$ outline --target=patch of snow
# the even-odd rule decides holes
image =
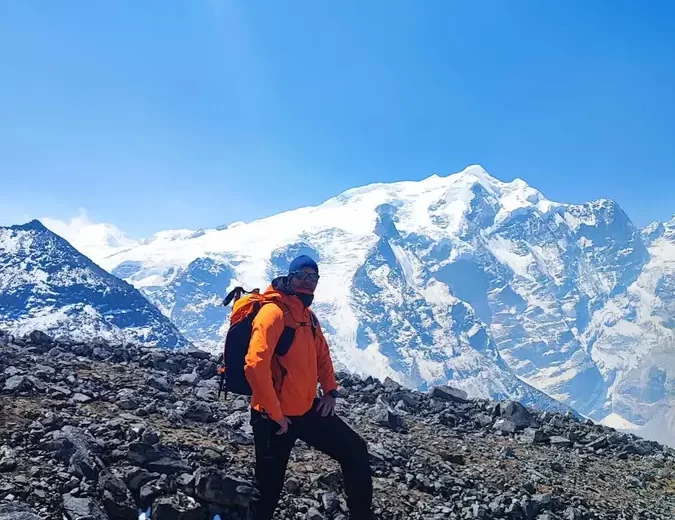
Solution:
[[[622,431],[626,431],[635,430],[640,428],[640,426],[633,423],[616,413],[612,412],[599,422],[605,426],[606,426]]]
[[[529,267],[533,261],[533,256],[529,253],[522,256],[512,251],[512,245],[510,241],[501,237],[495,236],[487,241],[487,245],[496,258],[506,265],[517,275],[534,282],[534,278],[529,272]]]

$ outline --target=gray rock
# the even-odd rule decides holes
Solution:
[[[92,457],[85,451],[81,450],[77,450],[71,457],[69,463],[69,469],[72,474],[94,481],[98,479],[100,468]]]
[[[238,429],[244,425],[248,425],[250,414],[249,412],[234,412],[223,419],[219,422],[224,424],[228,427],[232,429]]]
[[[605,448],[609,445],[608,436],[603,436],[587,444],[587,448],[589,448],[595,450]]]
[[[552,446],[563,447],[569,447],[573,444],[572,443],[568,438],[560,436],[552,436],[550,439],[550,443]]]
[[[202,455],[203,457],[211,462],[216,463],[224,462],[225,458],[221,452],[209,447],[208,447],[203,450]]]
[[[133,442],[129,444],[127,452],[127,458],[132,461],[144,467],[149,471],[164,474],[170,474],[190,472],[191,468],[187,463],[182,460],[178,452],[168,447],[161,444],[152,445],[141,442]]]
[[[209,503],[225,506],[247,506],[254,491],[252,485],[247,481],[229,476],[214,468],[210,467],[200,467],[194,474],[195,479],[194,484],[196,497]]]
[[[375,407],[372,411],[371,414],[375,423],[379,425],[390,429],[393,431],[399,431],[403,426],[403,419],[400,415],[390,408],[383,405]]]
[[[584,517],[583,516],[577,509],[572,506],[568,506],[565,511],[564,514],[564,519],[567,520],[580,520]]]
[[[155,445],[159,443],[161,437],[159,433],[153,430],[145,430],[142,435],[142,442],[149,445]]]
[[[32,343],[41,346],[50,346],[53,342],[52,338],[44,332],[38,330],[34,330],[34,331],[30,333],[29,338]]]
[[[113,353],[109,349],[104,346],[97,346],[93,348],[91,356],[95,359],[100,360],[106,360],[112,357]]]
[[[42,520],[41,517],[35,514],[28,505],[22,502],[11,502],[7,504],[0,504],[0,520]]]
[[[300,488],[301,487],[299,482],[295,478],[290,477],[286,481],[284,486],[286,491],[291,494],[293,494],[297,492]]]
[[[100,453],[103,449],[102,443],[80,428],[70,425],[65,425],[58,431],[52,432],[41,446],[44,450],[55,452],[58,456],[64,460],[68,460],[74,452],[79,450],[86,452]],[[53,426],[58,426],[60,419],[56,416],[52,415],[41,421],[45,428],[49,428]]]
[[[534,420],[530,413],[521,403],[512,400],[508,400],[499,403],[496,407],[495,414],[503,419],[511,421],[518,430],[526,428],[533,425]]]
[[[485,427],[491,425],[493,421],[492,417],[484,413],[480,413],[476,415],[475,414],[474,419],[481,427]]]
[[[194,371],[188,374],[183,374],[178,377],[176,381],[178,384],[182,385],[195,386],[199,381],[199,375]]]
[[[57,399],[62,399],[69,398],[72,394],[71,390],[63,386],[56,385],[49,388],[47,392],[52,398]]]
[[[210,353],[204,350],[196,349],[190,349],[187,353],[188,356],[194,359],[205,360],[211,360],[212,357]]]
[[[153,503],[151,510],[151,520],[209,520],[208,510],[193,498],[179,492],[170,496],[163,496],[156,499]]]
[[[512,421],[508,419],[498,419],[493,426],[493,429],[506,433],[514,433],[517,429],[516,424]]]
[[[218,367],[215,362],[205,361],[203,363],[197,371],[198,374],[201,378],[206,380],[215,377],[218,373]]]
[[[108,517],[101,507],[93,498],[87,497],[78,498],[68,494],[62,495],[62,500],[64,512],[68,520],[108,520]]]
[[[15,470],[17,466],[17,460],[13,458],[9,457],[4,458],[0,459],[0,473],[6,472],[10,472]]]
[[[442,456],[443,460],[452,464],[463,465],[467,464],[466,463],[465,457],[463,455],[454,453],[449,453],[447,454],[443,454]]]
[[[167,457],[162,457],[162,458],[147,463],[146,466],[148,470],[164,474],[174,474],[188,472],[192,469],[189,464],[179,459]]]
[[[143,468],[133,467],[126,470],[122,475],[122,479],[133,493],[138,493],[143,485],[149,482],[157,479],[161,476],[160,473],[152,473]]]
[[[166,475],[162,475],[159,479],[145,483],[141,488],[139,492],[139,497],[141,504],[148,504],[155,498],[161,495],[169,494],[175,490],[171,485]]]
[[[135,390],[130,388],[124,388],[117,393],[115,404],[121,409],[124,410],[134,410],[138,408],[141,403],[141,399]]]
[[[128,398],[124,398],[117,400],[115,404],[122,410],[128,411],[135,410],[140,406],[140,401],[132,396]]]
[[[86,404],[92,401],[93,400],[91,396],[81,393],[77,392],[71,397],[69,401],[75,403]]]
[[[330,515],[338,509],[339,505],[339,498],[336,492],[327,492],[322,495],[322,502],[323,508],[326,514]]]
[[[146,384],[151,387],[162,392],[168,393],[172,391],[172,387],[166,378],[162,377],[150,376],[146,380]]]
[[[204,401],[211,402],[215,401],[217,398],[217,389],[212,387],[206,386],[202,386],[197,389],[196,394],[198,398]]]
[[[229,443],[242,446],[249,446],[254,444],[254,437],[251,435],[242,431],[236,432],[228,432],[227,436]]]
[[[102,505],[110,517],[122,520],[137,520],[138,516],[133,498],[125,484],[120,478],[109,472],[105,472],[100,476],[99,486],[103,491],[102,500]]]
[[[536,494],[532,496],[532,499],[539,504],[540,510],[542,510],[550,507],[552,503],[552,495],[549,493],[545,493],[543,494]]]
[[[399,390],[402,388],[400,384],[389,377],[387,376],[383,382],[383,386],[385,389],[392,390]]]
[[[188,419],[203,423],[209,423],[214,421],[214,416],[210,406],[205,403],[201,402],[195,402],[190,404],[183,414],[182,414],[185,419]]]
[[[445,401],[463,403],[468,402],[468,395],[465,391],[448,386],[442,386],[438,387],[434,387],[431,392],[431,396],[434,398],[443,400]]]
[[[4,386],[3,390],[7,392],[16,393],[24,391],[29,391],[33,390],[33,386],[31,382],[27,376],[21,375],[14,375],[7,379]]]
[[[10,367],[5,368],[4,373],[7,376],[11,378],[12,376],[19,375],[23,375],[24,371],[19,368],[12,366],[8,366]]]
[[[529,427],[524,430],[521,438],[525,442],[532,444],[542,444],[548,441],[549,439],[545,432],[543,430]]]
[[[307,513],[306,519],[309,520],[326,520],[326,517],[322,514],[314,507],[310,507],[310,508]]]
[[[59,356],[64,354],[64,352],[61,348],[57,347],[52,347],[54,348],[50,349],[47,355],[50,358],[55,358]]]
[[[149,462],[173,455],[177,455],[174,451],[163,445],[155,445],[143,442],[132,442],[128,445],[127,456],[128,459],[141,465],[145,465]]]

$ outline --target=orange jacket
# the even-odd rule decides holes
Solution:
[[[315,338],[310,324],[311,311],[303,306],[299,298],[288,294],[283,285],[283,279],[276,279],[263,295],[274,302],[263,305],[253,322],[249,349],[245,359],[245,375],[252,389],[251,406],[260,412],[265,412],[274,420],[279,420],[284,416],[295,416],[302,415],[311,409],[313,401],[317,394],[317,381],[325,394],[337,388],[333,366],[327,343],[317,320]],[[293,341],[287,353],[281,357],[273,354],[280,336],[286,326],[296,328]]]

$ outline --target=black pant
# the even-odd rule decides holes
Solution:
[[[251,423],[254,433],[256,461],[255,476],[260,498],[252,500],[249,513],[250,520],[272,520],[284,482],[287,465],[291,450],[297,438],[331,457],[341,465],[348,505],[352,520],[371,520],[372,479],[366,442],[361,437],[336,415],[323,417],[316,411],[317,400],[311,410],[302,416],[292,416],[288,431],[281,435],[275,435],[279,428],[278,424],[255,410],[251,410]]]

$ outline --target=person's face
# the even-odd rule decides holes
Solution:
[[[313,294],[318,284],[319,275],[311,268],[307,267],[298,272],[292,273],[289,283],[291,289],[295,292],[309,294]]]

